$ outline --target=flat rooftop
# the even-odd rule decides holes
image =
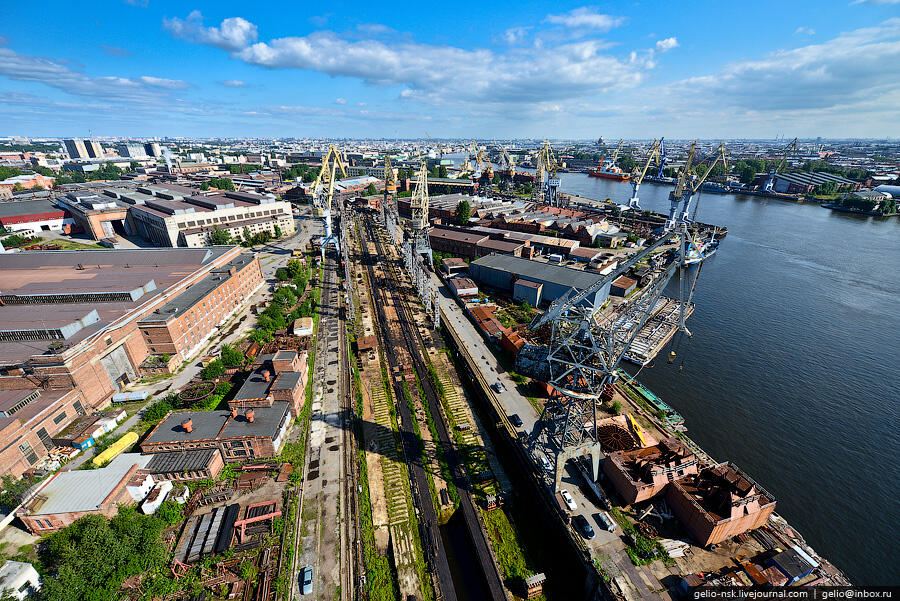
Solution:
[[[603,277],[580,270],[507,255],[491,254],[473,261],[473,265],[509,272],[515,275],[543,282],[551,283],[568,288],[573,287],[578,290],[586,289],[595,283]]]
[[[151,444],[234,438],[246,436],[275,437],[282,422],[290,410],[287,402],[275,401],[271,407],[254,407],[254,419],[252,423],[242,414],[233,419],[230,411],[199,411],[173,412],[160,423],[142,443]],[[189,418],[192,422],[192,432],[186,432],[181,424]]]

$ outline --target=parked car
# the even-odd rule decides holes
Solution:
[[[543,455],[538,455],[539,461],[542,468],[547,472],[552,472],[552,465],[548,459]]]
[[[577,504],[567,489],[561,489],[560,493],[567,507],[572,511],[576,511],[578,507]]]
[[[611,517],[606,511],[593,514],[594,519],[600,527],[609,532],[614,532],[616,527],[615,523]]]
[[[311,593],[313,589],[313,566],[306,566],[300,571],[299,578],[301,593],[303,596]]]
[[[505,392],[505,388],[499,380],[492,384],[491,386],[495,392],[499,394]]]
[[[523,422],[520,417],[516,414],[512,414],[508,416],[511,423],[512,423],[514,427],[518,428],[523,426]]]
[[[573,518],[573,523],[575,527],[585,539],[589,540],[595,538],[595,532],[585,517],[579,514]]]

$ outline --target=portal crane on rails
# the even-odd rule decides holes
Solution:
[[[515,177],[516,170],[514,161],[512,157],[508,152],[506,148],[501,146],[500,151],[499,171],[500,177],[500,185],[501,191],[506,191],[511,187]]]
[[[552,206],[559,206],[558,191],[560,181],[557,176],[559,165],[553,153],[549,140],[546,139],[537,156],[534,186],[532,192],[532,199],[538,202]]]
[[[792,142],[783,148],[781,154],[781,160],[775,169],[769,170],[768,176],[764,184],[763,190],[767,192],[771,192],[773,188],[776,175],[782,170],[789,156],[797,153],[798,139],[795,137]]]
[[[636,336],[653,314],[660,297],[678,268],[685,275],[685,260],[689,237],[689,203],[699,185],[688,187],[687,182],[695,149],[693,144],[675,191],[671,196],[679,201],[672,205],[663,233],[651,243],[625,260],[613,271],[581,291],[572,289],[551,304],[547,311],[536,317],[528,327],[532,331],[549,324],[551,331],[546,359],[549,369],[548,383],[554,390],[530,436],[529,443],[532,448],[541,442],[547,451],[556,455],[554,491],[558,490],[566,461],[578,457],[590,457],[594,481],[598,477],[600,460],[605,456],[598,434],[597,405],[610,390],[620,361],[628,351]],[[679,241],[680,252],[670,263],[657,267],[652,282],[612,311],[604,312],[595,303],[598,294],[608,290],[613,281],[676,237]],[[679,327],[683,327],[685,306],[692,302],[695,285],[689,290],[682,284],[679,298],[682,309]]]
[[[384,169],[383,176],[385,184],[383,200],[381,209],[382,213],[382,220],[386,228],[394,240],[396,237],[396,231],[397,215],[392,199],[398,188],[398,183],[396,173],[391,163],[389,154],[385,152],[384,159]]]
[[[655,158],[660,163],[660,155],[663,142],[663,138],[659,140],[654,140],[643,167],[641,168],[639,164],[636,165],[631,175],[630,180],[633,192],[629,202],[629,207],[634,211],[640,211],[638,192],[640,186],[650,166]]]
[[[323,218],[324,234],[321,241],[321,253],[324,260],[326,245],[333,242],[340,250],[340,243],[332,230],[332,208],[335,184],[339,172],[342,178],[347,177],[344,159],[342,153],[332,144],[322,161],[322,166],[318,175],[312,186],[312,197],[315,216]]]

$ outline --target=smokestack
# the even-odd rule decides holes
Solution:
[[[182,421],[181,425],[185,432],[190,433],[192,432],[192,422],[191,418],[186,420]]]
[[[232,406],[231,412],[231,416],[233,419],[237,417],[237,409],[233,407]]]
[[[254,419],[255,411],[251,409],[247,411],[245,415],[247,419],[250,423],[254,423]]]
[[[265,381],[270,381],[270,371],[266,369],[267,370],[263,370],[261,373]]]

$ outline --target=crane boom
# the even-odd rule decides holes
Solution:
[[[662,143],[662,139],[658,140],[654,140],[642,169],[637,164],[630,178],[633,190],[632,196],[629,201],[629,207],[635,210],[640,210],[639,203],[638,190],[654,158],[661,162],[660,151]]]

